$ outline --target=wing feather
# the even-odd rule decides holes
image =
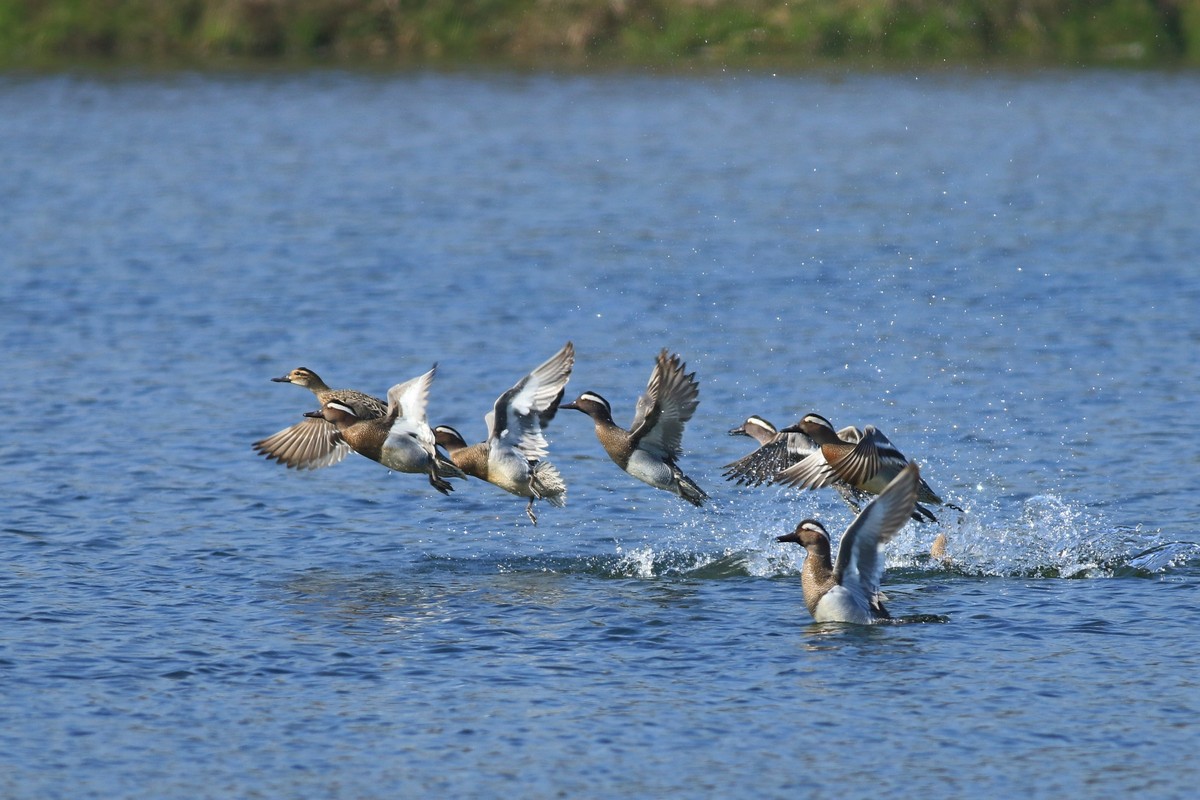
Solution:
[[[489,441],[497,439],[503,444],[516,448],[529,460],[543,459],[548,453],[548,444],[541,429],[552,419],[556,412],[574,363],[574,347],[569,342],[552,357],[540,365],[497,399],[491,412],[484,418],[488,428]]]
[[[830,459],[830,468],[837,477],[853,485],[864,486],[883,476],[894,474],[908,464],[908,460],[890,440],[873,426],[869,425],[863,429],[862,436],[851,450]]]
[[[275,460],[289,468],[302,469],[315,469],[327,467],[339,462],[351,452],[351,448],[344,441],[333,424],[321,418],[307,417],[304,420],[253,444],[254,450],[270,460]]]
[[[434,436],[427,422],[426,413],[430,388],[438,366],[434,364],[430,370],[419,376],[403,383],[395,385],[388,391],[388,415],[393,420],[388,436],[412,436],[422,443],[431,455],[435,454],[434,443]]]
[[[799,431],[779,434],[753,452],[736,461],[726,465],[724,476],[730,480],[735,480],[740,485],[757,486],[771,481],[782,472],[817,451],[816,445],[811,438]]]
[[[695,379],[695,373],[685,373],[686,366],[676,353],[668,356],[668,351],[664,348],[659,354],[645,393],[639,399],[630,437],[634,445],[662,459],[677,460],[682,452],[682,436],[686,422],[691,419],[698,405],[698,383]]]
[[[814,489],[825,488],[834,484],[838,477],[831,469],[822,452],[817,450],[797,463],[779,473],[773,478],[773,482],[804,489]]]
[[[882,460],[875,429],[868,425],[864,430],[864,435],[853,448],[837,456],[831,456],[830,452],[835,446],[829,446],[823,449],[831,474],[855,486],[860,486],[867,483],[879,473],[882,465]]]
[[[920,477],[918,465],[911,463],[902,470],[890,484],[860,512],[841,538],[834,570],[834,579],[847,589],[872,601],[878,594],[884,565],[879,552],[881,545],[890,540],[905,524],[914,510]]]

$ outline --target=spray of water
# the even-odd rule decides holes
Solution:
[[[888,569],[922,573],[1006,577],[1087,578],[1133,575],[1161,575],[1200,559],[1200,544],[1162,541],[1160,531],[1115,526],[1101,512],[1051,493],[1016,500],[1009,497],[977,500],[963,512],[942,509],[939,524],[910,524],[884,549]],[[798,498],[769,493],[739,497],[736,509],[717,508],[699,515],[689,508],[667,509],[663,523],[636,541],[618,542],[614,559],[606,566],[613,576],[643,578],[678,576],[713,578],[736,576],[772,577],[799,573],[805,552],[794,545],[778,545],[774,537],[791,529],[805,515],[825,520],[836,541],[853,515],[834,501],[808,494]],[[931,554],[931,547],[940,533],[944,550],[936,557]]]

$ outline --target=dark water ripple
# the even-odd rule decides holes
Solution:
[[[7,489],[0,543],[0,795],[6,797],[755,796],[1186,796],[1196,783],[1197,667],[1192,626],[1200,576],[1200,517],[1194,497],[1197,380],[1197,163],[1192,154],[1200,85],[1192,74],[1108,74],[646,77],[415,75],[391,77],[317,73],[300,76],[0,77],[0,197],[0,336],[13,420],[0,452]],[[565,412],[552,424],[552,455],[570,482],[569,502],[530,527],[516,498],[474,483],[443,499],[418,480],[354,458],[320,473],[289,472],[254,456],[248,445],[314,407],[310,394],[266,380],[303,363],[337,383],[378,392],[439,362],[430,413],[476,436],[493,397],[569,337],[581,354],[570,388],[604,393],[626,420],[659,346],[680,350],[702,379],[702,404],[685,437],[684,468],[715,497],[702,513],[625,479],[600,453],[584,418]],[[750,445],[724,432],[753,412],[785,424],[814,409],[836,423],[878,423],[965,514],[945,512],[939,527],[909,526],[888,548],[887,594],[899,624],[869,628],[811,624],[800,598],[798,553],[773,539],[810,514],[842,531],[851,516],[832,496],[724,485],[720,469]],[[928,557],[935,532],[948,534],[947,563]]]

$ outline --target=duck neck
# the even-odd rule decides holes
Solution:
[[[307,388],[320,398],[334,391],[314,374],[308,377],[305,387]]]
[[[802,588],[806,605],[810,613],[815,615],[816,606],[823,595],[835,585],[831,559],[830,549],[828,541],[823,541],[806,547],[807,553],[802,569],[801,578]]]
[[[597,434],[619,430],[623,430],[612,420],[611,416],[598,413],[592,417]]]
[[[842,441],[835,431],[823,425],[809,425],[804,432],[819,446],[831,444],[840,444]]]

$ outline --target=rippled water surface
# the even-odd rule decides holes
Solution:
[[[0,446],[6,490],[0,547],[0,794],[10,798],[523,796],[1187,796],[1198,782],[1200,512],[1195,501],[1200,377],[1199,81],[1195,75],[1097,73],[1006,75],[583,77],[457,75],[0,79],[0,333],[9,424]],[[579,353],[569,392],[597,390],[627,423],[660,347],[680,352],[701,381],[701,404],[685,435],[684,469],[714,497],[704,511],[627,478],[602,454],[585,416],[566,410],[551,425],[552,455],[570,485],[566,509],[544,508],[535,529],[517,499],[483,483],[458,483],[451,498],[357,456],[327,470],[297,474],[255,456],[249,445],[316,407],[308,391],[267,380],[305,364],[333,383],[378,393],[439,363],[429,416],[479,438],[492,400],[569,338]],[[889,608],[906,623],[865,629],[811,623],[800,598],[799,553],[773,540],[809,514],[841,532],[852,517],[833,494],[729,485],[721,469],[753,446],[725,432],[753,413],[785,425],[808,412],[883,429],[965,513],[942,510],[939,526],[910,525],[887,549]],[[948,565],[926,555],[936,532],[948,534]]]

